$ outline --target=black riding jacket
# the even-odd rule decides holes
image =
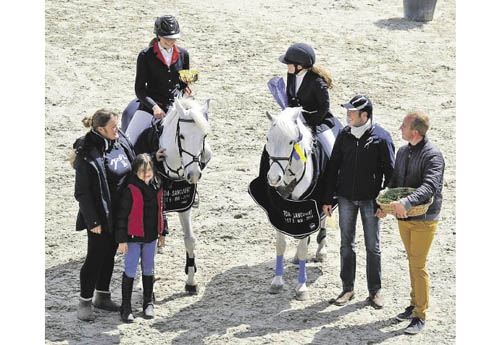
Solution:
[[[171,103],[173,103],[174,98],[180,91],[185,89],[187,85],[179,80],[179,75],[178,71],[184,69],[189,69],[189,53],[184,49],[174,44],[171,66],[166,64],[158,46],[159,42],[155,42],[153,45],[140,52],[137,59],[135,86],[135,92],[137,97],[141,102],[139,109],[153,114],[152,109],[156,103],[166,112]]]

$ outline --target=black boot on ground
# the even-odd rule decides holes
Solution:
[[[131,303],[131,299],[133,287],[134,278],[129,278],[123,272],[122,281],[122,304],[120,308],[120,313],[122,321],[128,323],[133,322],[134,318],[132,312]]]
[[[155,318],[154,317],[154,311],[153,300],[154,302],[153,290],[154,276],[147,276],[143,275],[142,277],[143,289],[143,308],[144,318],[149,319]]]

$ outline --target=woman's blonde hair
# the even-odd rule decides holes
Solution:
[[[322,77],[327,84],[327,86],[329,89],[333,88],[333,78],[329,72],[322,67],[319,66],[315,64],[315,65],[312,66],[311,71],[315,73]]]

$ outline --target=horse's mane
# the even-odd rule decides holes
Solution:
[[[302,141],[305,150],[310,151],[312,148],[312,134],[310,128],[304,125],[301,119],[293,120],[293,116],[294,116],[296,112],[301,112],[302,108],[298,107],[299,108],[285,108],[280,115],[276,116],[274,124],[281,130],[284,135],[290,138],[295,138],[297,133],[295,128],[298,127],[300,132],[302,135]]]
[[[178,99],[183,108],[187,110],[191,110],[189,113],[199,128],[206,134],[210,133],[211,131],[210,125],[201,110],[202,108],[194,99],[193,97],[183,97]],[[171,106],[167,114],[162,123],[164,127],[168,126],[173,120],[178,118],[180,114],[175,114],[175,116],[170,116],[177,112],[175,106]]]

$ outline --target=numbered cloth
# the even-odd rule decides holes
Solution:
[[[189,184],[187,181],[183,180],[176,181],[168,179],[163,179],[164,197],[164,211],[169,212],[182,212],[187,210],[192,206],[195,199],[196,192],[197,188],[197,184]]]
[[[324,169],[327,159],[326,154],[318,142],[311,157],[313,160],[315,174],[310,188],[301,198],[301,200],[292,200],[282,196],[276,188],[269,186],[266,178],[269,167],[269,160],[265,149],[262,155],[259,177],[255,178],[249,185],[248,192],[257,204],[263,208],[267,215],[270,223],[277,230],[285,234],[293,237],[297,239],[305,238],[320,229],[320,221],[324,216],[320,199],[320,174]]]

